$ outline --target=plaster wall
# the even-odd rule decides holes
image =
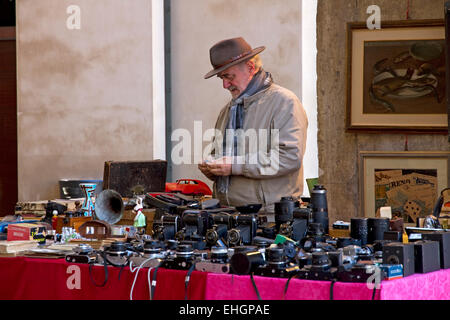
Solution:
[[[19,201],[30,201],[59,198],[58,179],[103,179],[104,162],[108,160],[151,160],[153,151],[152,124],[152,34],[151,1],[145,0],[75,0],[21,0],[17,2],[17,29],[18,133],[18,169]],[[80,10],[80,29],[69,29],[66,24],[73,25],[71,18],[73,11],[66,11],[70,5],[77,5]]]

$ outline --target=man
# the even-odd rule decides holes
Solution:
[[[216,123],[216,133],[212,158],[205,161],[198,166],[202,173],[214,182],[214,195],[223,205],[238,206],[250,204],[263,204],[262,212],[273,213],[275,203],[285,196],[292,196],[299,198],[303,192],[303,156],[305,151],[308,120],[302,105],[294,93],[273,83],[270,73],[264,71],[259,55],[266,47],[253,48],[242,38],[234,38],[219,42],[210,49],[210,60],[214,69],[205,75],[206,80],[215,75],[222,80],[224,88],[231,93],[232,99],[221,111]]]

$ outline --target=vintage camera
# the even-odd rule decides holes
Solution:
[[[374,281],[378,281],[380,282],[385,279],[385,275],[384,271],[375,264],[369,263],[357,263],[348,268],[341,268],[337,274],[337,280],[343,282],[367,282],[371,279]],[[378,279],[374,278],[378,276]]]
[[[230,272],[229,255],[228,248],[224,247],[220,247],[212,246],[210,254],[210,259],[205,261],[201,261],[197,262],[195,267],[197,271],[201,271],[215,273],[220,273],[225,274]]]
[[[100,263],[102,262],[100,257],[99,256],[90,245],[86,244],[80,244],[80,245],[72,249],[73,253],[74,254],[70,254],[66,255],[65,260],[70,263],[84,263],[88,264],[93,263]]]
[[[337,275],[338,268],[332,266],[331,262],[326,252],[312,252],[312,265],[306,265],[298,271],[297,277],[301,279],[330,281],[336,278],[336,273]]]
[[[288,278],[296,274],[300,270],[298,265],[293,264],[289,263],[288,259],[285,253],[285,248],[282,246],[278,246],[274,247],[269,247],[266,251],[266,264],[258,267],[255,271],[255,275],[270,277]]]
[[[129,259],[135,251],[131,244],[123,241],[114,241],[107,247],[105,247],[101,255],[104,260],[109,264],[113,266],[119,267],[123,267],[129,264]]]
[[[296,241],[301,241],[305,237],[312,212],[311,208],[295,208],[293,212],[293,219],[284,223],[280,224],[279,230],[279,234],[283,235],[292,239]]]
[[[207,219],[202,213],[196,212],[185,211],[182,216],[182,225],[183,225],[182,229],[178,231],[175,235],[175,239],[179,241],[186,240],[190,240],[192,236],[197,235],[201,237],[205,236],[207,227]]]
[[[374,250],[373,246],[369,245],[364,246],[350,245],[343,248],[343,252],[345,256],[351,258],[354,264],[360,261],[373,261],[375,257],[374,254]]]
[[[153,222],[153,236],[154,238],[162,241],[172,239],[174,239],[176,234],[181,228],[182,221],[178,215],[164,214],[160,219]]]
[[[195,262],[196,256],[195,258],[194,250],[192,246],[188,244],[179,244],[176,249],[175,254],[166,258],[161,265],[163,268],[181,270],[187,270],[191,268]]]
[[[154,268],[160,265],[166,257],[167,253],[163,249],[164,244],[159,241],[155,240],[146,240],[143,245],[143,251],[130,257],[130,261],[136,266],[140,266],[150,268]]]
[[[239,246],[234,248],[233,247],[234,252],[231,257],[230,261],[230,265],[232,273],[240,275],[248,275],[255,272],[258,267],[265,264],[265,260],[263,255],[256,246]]]
[[[307,230],[306,237],[305,237],[301,240],[300,241],[300,247],[302,248],[306,251],[310,251],[315,248],[317,243],[324,242],[326,241],[326,236],[324,232],[323,226],[319,223],[310,223]]]
[[[211,215],[213,223],[213,227],[206,231],[205,239],[209,247],[210,246],[216,246],[219,240],[223,243],[227,243],[227,235],[228,231],[234,227],[234,216],[230,214],[225,212],[213,214]]]
[[[231,247],[242,245],[250,245],[253,239],[256,235],[257,229],[257,220],[254,214],[240,214],[234,216],[235,222],[234,221],[235,227],[227,232],[227,238],[228,246]]]

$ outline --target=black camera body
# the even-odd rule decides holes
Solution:
[[[183,228],[175,234],[175,238],[179,241],[195,239],[201,238],[203,239],[209,226],[209,217],[207,212],[195,211],[190,210],[186,210],[182,216],[182,222]]]
[[[386,278],[385,274],[383,270],[374,264],[366,263],[357,263],[348,268],[341,268],[337,274],[337,280],[343,282],[361,282],[359,283],[367,282],[371,280],[380,282]],[[375,278],[378,277],[378,279]]]
[[[338,268],[332,266],[331,262],[326,252],[312,252],[312,265],[306,265],[298,271],[297,277],[301,279],[311,280],[315,280],[330,281],[336,278],[337,272],[338,272]]]
[[[300,246],[306,251],[312,251],[312,249],[316,248],[316,244],[319,243],[323,243],[325,242],[327,238],[325,234],[324,235],[324,230],[322,224],[318,223],[309,223],[306,235],[303,239],[300,240]]]
[[[292,220],[284,223],[280,224],[278,233],[292,239],[296,241],[301,241],[306,235],[307,230],[309,221],[312,214],[312,208],[295,208],[293,212],[293,216]]]
[[[218,241],[222,241],[223,244],[227,243],[227,235],[228,231],[234,227],[234,221],[235,223],[234,215],[224,212],[216,213],[211,215],[213,226],[207,230],[205,235],[205,239],[209,247],[216,246]]]
[[[192,246],[188,244],[181,244],[177,246],[174,256],[169,256],[162,262],[161,266],[166,269],[185,270],[189,270],[195,263],[196,258],[194,252],[194,250]]]
[[[300,269],[298,265],[292,264],[288,262],[288,259],[285,254],[285,249],[282,247],[269,247],[266,251],[266,264],[259,266],[255,271],[255,275],[263,276],[267,277],[288,278],[297,274]]]
[[[256,217],[252,214],[240,214],[234,216],[235,222],[234,221],[235,227],[227,232],[227,242],[229,247],[233,247],[243,245],[249,245],[252,243],[253,239],[256,235],[258,226]]]
[[[181,230],[182,222],[180,216],[176,215],[168,214],[163,214],[160,219],[153,222],[153,236],[154,238],[162,241],[167,240],[174,239],[176,234]]]

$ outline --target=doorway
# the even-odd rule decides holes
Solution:
[[[14,213],[15,206],[18,200],[18,181],[17,148],[17,105],[16,82],[16,43],[15,20],[15,2],[10,0],[2,0],[0,3],[0,135],[0,212],[0,216],[10,215]]]

